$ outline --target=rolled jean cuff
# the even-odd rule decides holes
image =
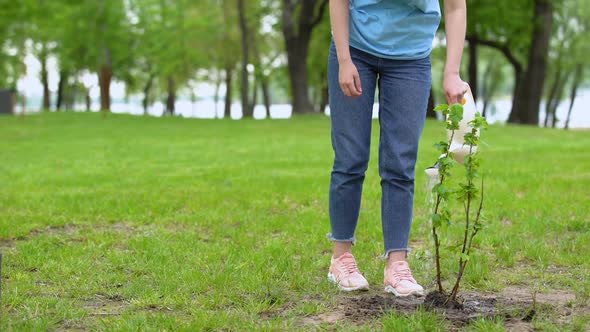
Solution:
[[[393,252],[402,251],[406,251],[407,256],[411,251],[411,248],[407,247],[408,248],[392,249],[386,250],[385,254],[382,257],[382,259],[387,260],[390,253]]]
[[[356,242],[356,238],[354,237],[347,239],[337,239],[330,233],[326,235],[328,236],[327,237],[330,241],[335,242],[351,242],[353,246]]]

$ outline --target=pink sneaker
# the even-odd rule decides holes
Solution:
[[[331,259],[331,265],[329,269],[328,278],[331,281],[337,284],[340,290],[347,291],[368,290],[369,286],[367,281],[360,272],[357,266],[355,259],[351,253],[343,253],[340,257]]]
[[[393,266],[389,269],[385,268],[384,275],[385,292],[391,293],[397,296],[403,297],[411,295],[424,296],[424,290],[422,286],[420,286],[412,276],[408,263],[405,261],[398,261],[393,263]]]

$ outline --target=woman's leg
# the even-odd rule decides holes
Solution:
[[[383,60],[380,72],[379,86],[380,108],[379,117],[381,126],[379,152],[379,169],[381,177],[382,193],[382,224],[384,236],[385,257],[389,258],[389,263],[405,260],[408,249],[409,236],[412,220],[415,166],[417,157],[418,145],[423,128],[431,84],[431,71],[430,58],[425,59],[400,61]]]
[[[350,247],[356,241],[354,236],[359,214],[363,182],[369,159],[372,117],[376,83],[378,58],[355,49],[351,48],[351,56],[360,76],[363,92],[362,96],[355,98],[345,96],[339,85],[339,67],[335,48],[333,43],[330,52],[328,74],[332,131],[331,132],[332,144],[335,155],[329,191],[329,209],[332,233],[328,235],[330,240],[335,241],[334,254],[335,259],[345,252],[350,252]]]

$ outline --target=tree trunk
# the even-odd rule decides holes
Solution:
[[[60,77],[58,85],[58,87],[56,105],[56,110],[61,110],[64,105],[64,91],[67,83],[68,77],[69,76],[67,71],[62,69],[59,73]]]
[[[429,118],[437,119],[437,116],[435,110],[434,112],[435,105],[435,101],[434,92],[432,88],[431,87],[428,102],[427,110],[426,113],[426,117]]]
[[[507,122],[510,123],[523,123],[519,120],[521,116],[519,112],[521,112],[521,107],[517,100],[522,94],[520,91],[524,80],[525,74],[523,71],[519,72],[515,71],[515,75],[513,91],[512,106]]]
[[[86,88],[85,91],[85,96],[86,112],[90,112],[91,110],[91,104],[90,89]]]
[[[248,72],[249,56],[249,31],[247,21],[246,12],[244,4],[244,0],[238,0],[239,23],[241,32],[242,56],[241,79],[241,90],[240,88],[242,111],[243,118],[252,117],[252,113],[250,109],[249,92],[249,76]]]
[[[567,71],[560,83],[560,85],[558,88],[558,94],[553,107],[552,112],[552,128],[555,128],[557,123],[559,120],[556,114],[557,110],[563,99],[565,90],[565,86],[569,80],[570,77],[572,73],[571,71]]]
[[[255,75],[255,79],[252,85],[253,87],[252,97],[250,100],[250,102],[247,113],[248,117],[253,117],[254,109],[257,102],[258,96],[258,85],[259,85],[258,81]]]
[[[77,80],[76,79],[73,85],[71,85],[66,82],[64,88],[63,87],[62,107],[66,110],[75,110],[75,105],[76,101],[79,91],[79,81]],[[67,77],[70,74],[66,74]]]
[[[144,115],[148,115],[148,108],[150,104],[150,93],[153,85],[153,81],[155,77],[155,75],[151,73],[145,86],[144,87],[143,92],[144,96],[142,102],[143,109],[144,113]]]
[[[574,78],[572,83],[570,95],[570,102],[566,119],[564,129],[569,129],[570,119],[571,119],[571,115],[576,97],[577,97],[577,90],[582,81],[583,75],[583,68],[584,68],[582,64],[577,64],[575,68]]]
[[[487,113],[487,109],[489,106],[490,100],[484,97],[483,101],[482,112],[482,116],[485,117],[486,117]]]
[[[191,83],[190,88],[191,107],[192,116],[193,114],[194,116],[196,106],[197,98],[197,93],[195,92],[195,88]]]
[[[293,114],[311,113],[315,111],[309,98],[308,89],[307,56],[308,53],[309,39],[305,40],[300,40],[301,38],[295,38],[290,40],[286,40],[288,62],[289,80],[290,78]]]
[[[545,108],[545,117],[543,125],[545,127],[547,127],[553,114],[552,111],[552,107],[555,101],[557,94],[557,90],[560,84],[562,73],[561,66],[559,62],[556,63],[555,73],[552,81],[550,87],[548,96],[546,97]]]
[[[468,50],[469,48],[469,85],[471,89],[473,96],[477,101],[478,95],[478,75],[477,42],[473,40],[469,42]]]
[[[523,79],[523,66],[512,51],[512,50],[507,44],[491,40],[481,39],[475,36],[469,35],[465,38],[471,43],[472,42],[494,48],[501,52],[512,66],[514,70],[514,84],[513,97],[512,108],[510,116],[516,116],[515,106],[515,99],[520,88],[521,82]],[[510,117],[509,120],[510,123]]]
[[[24,115],[26,113],[27,109],[27,98],[25,94],[22,94],[20,97],[21,111],[21,115]],[[14,91],[17,91],[15,90],[17,89],[13,88]]]
[[[41,81],[43,88],[43,99],[42,110],[46,111],[50,111],[50,93],[48,83],[48,79],[47,60],[48,56],[45,44],[42,45],[42,50],[40,54],[39,58],[41,65]]]
[[[214,91],[214,101],[215,117],[217,117],[218,111],[218,105],[220,97],[219,93],[221,84],[222,83],[221,79],[221,75],[219,70],[216,70],[215,88]]]
[[[326,85],[321,88],[321,95],[319,107],[320,107],[319,110],[320,113],[324,114],[327,106],[328,106],[329,102],[329,90],[328,85]]]
[[[258,46],[255,33],[250,36],[250,42],[252,46],[253,60],[255,68],[254,74],[255,80],[255,90],[256,92],[259,86],[262,91],[263,101],[265,107],[265,111],[268,117],[270,117],[270,103],[269,82],[269,77],[264,75],[264,70],[261,59],[261,55]],[[252,105],[252,113],[257,101],[257,94],[255,93],[253,98]]]
[[[322,19],[328,0],[283,0],[282,27],[287,52],[288,68],[291,91],[293,114],[309,113],[315,111],[309,98],[308,85],[308,73],[307,62],[309,46],[313,30]],[[295,8],[300,5],[299,11]]]
[[[228,65],[227,65],[225,69],[225,87],[226,85],[225,102],[224,109],[223,118],[229,118],[231,117],[231,113],[232,95],[233,91],[232,87],[233,81],[233,71],[232,66]]]
[[[166,107],[166,112],[170,115],[174,115],[175,111],[176,93],[176,89],[175,82],[172,76],[168,76],[167,92]]]
[[[488,107],[491,100],[492,90],[491,88],[493,84],[491,75],[493,68],[494,64],[492,60],[487,66],[485,70],[482,82],[482,88],[480,91],[481,95],[481,99],[483,100],[482,112],[482,116],[486,116]]]
[[[262,88],[263,100],[267,115],[270,119],[271,112],[270,114],[271,100],[269,86],[268,77],[265,77],[263,73],[260,78],[261,88]]]
[[[566,82],[568,81],[570,76],[570,72],[566,70],[565,74],[561,75],[561,73],[556,83],[555,94],[552,99],[551,104],[550,103],[548,111],[550,115],[551,123],[551,128],[555,128],[559,119],[557,117],[556,112],[557,114],[557,109],[563,98],[565,87]]]
[[[532,41],[529,52],[528,66],[523,76],[519,81],[514,100],[513,109],[509,117],[508,122],[526,124],[539,125],[539,110],[543,91],[543,87],[546,76],[547,64],[547,55],[552,28],[553,16],[553,4],[548,0],[535,0],[535,23],[532,36]]]
[[[102,51],[103,51],[103,63],[100,68],[99,75],[100,97],[101,107],[101,111],[110,112],[111,101],[110,94],[110,88],[112,77],[112,58],[111,51],[105,46]],[[103,32],[106,28],[103,24],[102,28]],[[101,12],[103,9],[101,6]]]
[[[110,86],[112,78],[112,69],[109,65],[105,65],[101,66],[100,71],[99,77],[100,95],[100,103],[101,111],[108,112],[110,111],[111,98],[110,97]]]

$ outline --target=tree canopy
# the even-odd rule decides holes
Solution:
[[[111,106],[110,87],[113,80],[124,82],[128,95],[142,95],[144,110],[156,101],[163,100],[167,112],[174,114],[177,94],[193,90],[196,82],[208,82],[216,87],[215,101],[225,94],[225,117],[234,99],[240,97],[243,115],[251,116],[255,104],[265,104],[268,113],[271,103],[287,98],[293,106],[293,113],[322,112],[327,103],[326,61],[331,34],[326,0],[202,0],[119,0],[105,1],[83,0],[26,0],[16,1],[0,0],[0,87],[16,89],[18,80],[25,75],[24,57],[28,54],[35,56],[41,64],[39,79],[44,87],[43,109],[62,109],[66,100],[89,98],[87,88],[80,81],[81,75],[90,73],[98,77],[102,110],[109,110]],[[509,92],[513,97],[513,106],[509,121],[533,124],[538,123],[542,99],[549,117],[568,92],[572,101],[587,75],[589,45],[585,40],[590,20],[590,2],[583,0],[554,1],[542,0],[468,0],[468,28],[463,77],[470,82],[476,95],[487,104],[497,94]],[[59,65],[59,91],[49,91],[47,61],[53,57]],[[444,42],[439,42],[432,55],[435,64],[444,62]],[[444,41],[444,22],[438,38]],[[441,92],[435,94],[441,102]]]

